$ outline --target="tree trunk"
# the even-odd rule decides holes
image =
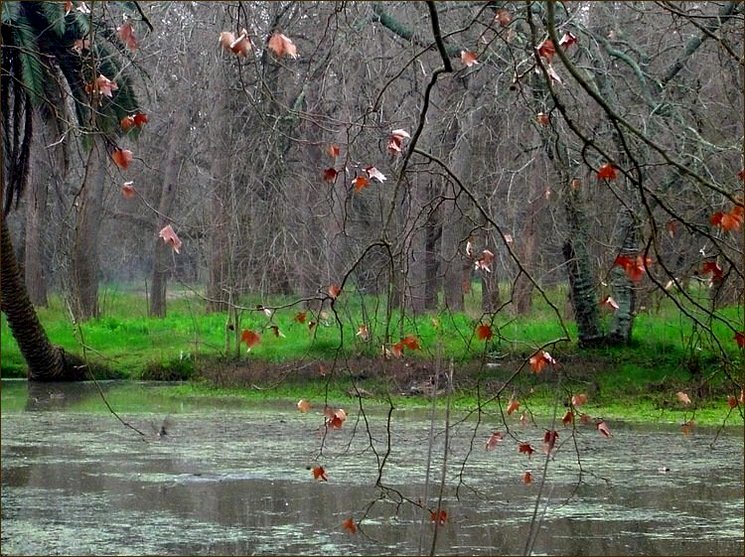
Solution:
[[[151,285],[149,314],[153,317],[166,317],[166,295],[168,274],[171,268],[167,261],[172,250],[157,236],[158,232],[168,224],[168,215],[172,211],[178,187],[181,164],[181,160],[178,154],[178,147],[181,143],[186,127],[187,113],[172,112],[173,125],[170,132],[165,161],[161,195],[158,207],[158,222],[156,227],[156,238],[153,253],[153,262],[151,278]]]
[[[615,266],[611,272],[614,298],[619,307],[614,313],[613,321],[608,336],[608,341],[612,344],[627,344],[631,341],[636,299],[634,285],[625,272],[619,266]],[[638,247],[636,226],[634,222],[634,217],[628,209],[624,209],[621,218],[621,232],[623,239],[620,255],[635,259],[638,254]]]
[[[39,321],[34,308],[28,296],[14,250],[5,218],[2,218],[0,240],[0,307],[5,315],[10,329],[28,366],[28,379],[34,381],[58,381],[81,380],[85,378],[85,368],[74,358],[67,357],[62,349],[52,345]]]
[[[84,182],[76,200],[77,210],[71,261],[71,287],[72,309],[76,319],[80,321],[85,321],[98,315],[97,297],[99,264],[98,259],[98,237],[102,215],[106,154],[103,144],[94,138],[86,167]]]
[[[47,292],[43,269],[43,260],[44,242],[42,236],[47,197],[47,178],[44,166],[37,160],[37,164],[32,168],[29,180],[29,186],[26,196],[26,222],[24,260],[24,277],[27,290],[31,303],[36,306],[47,306]]]

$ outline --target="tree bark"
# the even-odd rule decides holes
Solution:
[[[32,381],[64,381],[81,380],[85,378],[85,369],[76,358],[67,357],[62,349],[51,344],[40,322],[33,306],[28,296],[12,244],[10,233],[7,226],[6,219],[2,217],[0,239],[0,307],[5,315],[10,329],[28,366],[28,379]]]
[[[172,112],[173,125],[170,131],[166,157],[165,157],[163,181],[160,199],[158,207],[158,219],[156,230],[156,238],[153,251],[153,264],[151,274],[151,285],[149,314],[153,317],[165,317],[167,310],[166,304],[167,282],[170,267],[168,263],[168,257],[172,250],[157,235],[160,230],[168,224],[168,216],[173,208],[178,187],[181,164],[181,159],[178,155],[178,147],[186,129],[187,113]]]
[[[94,137],[89,155],[83,184],[76,200],[77,210],[73,242],[71,264],[71,293],[72,309],[76,319],[81,322],[98,316],[98,307],[97,303],[99,263],[98,258],[98,239],[102,214],[106,156],[106,151],[101,141]]]
[[[47,177],[43,167],[37,159],[37,163],[31,170],[28,190],[26,194],[26,222],[24,260],[24,278],[30,301],[34,306],[46,306],[48,302],[46,285],[43,268],[43,260],[44,244],[42,235],[47,198]]]

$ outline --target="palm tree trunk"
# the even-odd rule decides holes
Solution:
[[[28,379],[36,381],[63,381],[80,380],[85,378],[85,368],[66,356],[62,349],[51,344],[29,299],[13,247],[9,230],[4,217],[1,224],[0,262],[0,308],[5,315],[12,333],[28,366]]]

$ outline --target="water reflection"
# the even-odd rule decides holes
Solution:
[[[416,501],[424,495],[429,424],[419,412],[395,412],[383,482],[390,490],[375,489],[378,459],[386,452],[385,414],[372,412],[365,423],[353,410],[343,429],[323,438],[321,414],[300,414],[289,404],[262,405],[173,398],[167,386],[109,383],[103,386],[123,418],[148,434],[145,440],[96,406],[101,403],[94,385],[46,386],[27,394],[25,382],[2,382],[2,510],[1,537],[3,554],[195,554],[206,555],[289,554],[416,554],[430,549],[434,526],[423,511],[409,504],[398,505],[398,494]],[[632,554],[722,555],[743,553],[743,446],[741,430],[723,435],[712,448],[713,432],[700,431],[686,438],[677,430],[616,428],[614,438],[605,439],[590,430],[578,434],[584,482],[577,488],[577,457],[567,444],[549,465],[545,492],[549,504],[538,509],[542,519],[534,549],[535,554],[617,555]],[[472,448],[474,423],[464,422],[453,430],[443,502],[449,517],[438,533],[437,554],[521,554],[526,543],[538,485],[524,485],[519,478],[527,466],[540,478],[543,459],[537,454],[529,460],[507,443],[488,453],[481,443],[494,423],[483,425]],[[432,479],[439,480],[444,440],[441,425],[435,437]],[[328,472],[329,482],[314,482],[308,467],[321,462]],[[361,522],[361,531],[353,536],[344,532],[340,523],[350,516]],[[516,433],[523,439],[540,439],[543,431],[516,427]],[[163,436],[154,435],[150,423],[159,427],[167,415],[172,422]]]

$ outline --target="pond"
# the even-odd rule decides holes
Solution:
[[[100,386],[121,418],[147,435],[143,437],[109,414],[94,384],[34,385],[31,393],[27,382],[2,380],[2,554],[151,555],[401,555],[430,554],[459,555],[523,554],[530,537],[533,555],[743,555],[743,429],[736,427],[720,432],[700,428],[684,436],[678,427],[634,427],[611,422],[612,437],[606,438],[593,427],[559,428],[559,443],[548,462],[540,447],[545,429],[510,419],[510,431],[517,439],[530,441],[538,450],[528,459],[495,417],[451,416],[447,434],[442,410],[431,421],[429,410],[393,410],[365,401],[362,414],[357,399],[334,401],[350,414],[340,430],[326,430],[320,404],[303,414],[290,402],[249,402],[240,398],[173,397],[169,384],[106,382]],[[505,432],[505,440],[491,452],[483,444],[493,428]],[[447,519],[434,523],[428,509],[438,508],[438,497]],[[329,481],[314,480],[311,466],[323,465]],[[353,535],[341,526],[348,517],[360,525]],[[531,469],[533,483],[522,482],[525,470]],[[167,414],[166,435],[157,435]],[[442,478],[444,453],[448,455],[444,484]]]

